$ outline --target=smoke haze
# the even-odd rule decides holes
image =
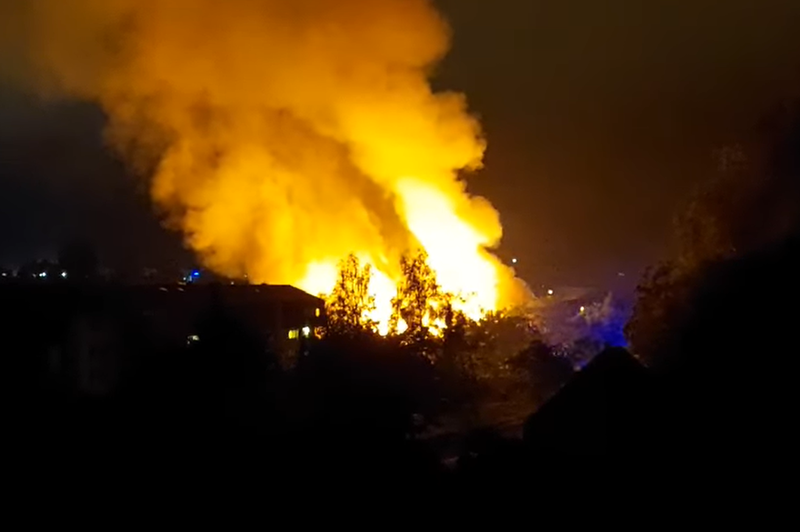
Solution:
[[[2,58],[8,72],[46,94],[98,102],[108,115],[108,141],[134,169],[151,179],[152,198],[170,226],[182,230],[186,242],[208,266],[221,273],[261,282],[296,283],[311,291],[331,287],[330,265],[354,251],[392,278],[402,253],[421,244],[447,290],[481,292],[485,308],[497,305],[499,285],[514,276],[485,250],[499,243],[502,232],[498,214],[485,199],[469,196],[457,172],[480,168],[485,146],[478,123],[468,112],[462,94],[432,92],[427,78],[449,47],[449,28],[428,0],[40,0],[36,2],[14,2],[0,9],[4,32]]]

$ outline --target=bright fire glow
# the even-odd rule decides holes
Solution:
[[[338,262],[351,253],[373,268],[370,290],[376,302],[369,316],[386,335],[403,254],[422,247],[442,289],[462,298],[455,306],[473,320],[508,303],[515,275],[488,251],[502,239],[502,228],[497,211],[485,199],[469,194],[460,174],[480,169],[486,145],[478,120],[470,113],[463,94],[433,91],[428,78],[449,48],[450,31],[431,0],[42,0],[26,11],[26,51],[17,55],[32,58],[36,81],[47,80],[46,90],[98,103],[109,118],[107,138],[133,168],[147,173],[154,203],[211,271],[257,283],[292,284],[314,294],[329,293],[336,283]],[[445,324],[433,321],[427,326],[439,332]]]
[[[428,264],[434,272],[442,291],[457,296],[454,307],[476,322],[489,311],[497,310],[499,306],[499,280],[504,268],[495,257],[484,251],[492,242],[492,237],[460,217],[455,207],[457,200],[463,200],[463,196],[450,197],[442,190],[421,179],[403,178],[396,182],[396,192],[398,199],[398,210],[404,215],[408,228],[428,255]],[[392,312],[392,299],[396,296],[398,279],[379,269],[368,253],[362,253],[359,257],[361,264],[370,264],[372,273],[369,291],[374,300],[375,308],[364,317],[376,323],[378,332],[383,335],[388,334]],[[336,282],[338,261],[333,259],[327,262],[314,262],[309,265],[303,278],[296,282],[297,286],[311,293],[326,295],[331,292]],[[438,319],[431,323],[427,316],[423,322],[433,334],[440,334],[446,325]],[[406,325],[401,319],[397,331],[402,333]]]
[[[473,320],[477,320],[487,311],[496,310],[498,305],[498,261],[492,260],[482,247],[492,244],[491,238],[485,235],[477,228],[460,218],[454,207],[454,198],[447,197],[444,192],[420,180],[404,179],[398,183],[398,191],[409,228],[427,252],[429,264],[436,274],[439,283],[444,291],[459,296],[464,301],[456,307]]]
[[[469,248],[464,249],[448,248],[453,255],[442,254],[440,259],[435,262],[429,256],[429,264],[436,274],[443,291],[460,296],[454,303],[454,308],[463,312],[468,318],[478,321],[486,312],[498,309],[496,280],[497,271],[491,261],[475,248],[473,256],[469,252]],[[378,333],[385,336],[390,332],[390,321],[392,314],[392,300],[396,297],[398,279],[394,279],[377,268],[374,263],[361,255],[361,264],[371,266],[371,274],[369,292],[374,301],[374,308],[364,315],[365,320],[374,322]],[[332,260],[328,262],[315,262],[309,265],[306,276],[296,282],[296,286],[312,294],[325,296],[330,294],[336,282],[338,261]],[[469,284],[470,278],[459,271],[452,278],[447,275],[456,270],[458,264],[471,265],[480,265],[476,272],[491,272],[488,277],[473,277],[478,281],[489,281],[484,284],[485,291],[481,291],[480,283]],[[435,335],[440,335],[447,325],[440,319],[431,321],[427,315],[423,320],[423,324]],[[397,332],[402,333],[407,329],[407,325],[401,318],[397,325]],[[434,225],[431,233],[435,236],[440,230]],[[434,265],[442,265],[438,269]]]

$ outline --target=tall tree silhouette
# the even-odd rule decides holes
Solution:
[[[718,169],[710,180],[698,187],[687,206],[676,218],[676,234],[679,246],[677,255],[649,269],[640,284],[633,315],[626,327],[626,334],[634,353],[648,363],[658,362],[677,348],[671,342],[677,337],[672,331],[679,330],[692,319],[694,308],[691,302],[693,295],[718,272],[720,264],[758,253],[800,233],[800,105],[785,106],[766,117],[750,139],[741,144],[722,149],[717,154]]]
[[[420,250],[414,255],[406,255],[402,257],[401,262],[402,278],[397,288],[397,296],[392,300],[393,309],[391,324],[391,331],[404,333],[406,337],[413,339],[421,339],[428,336],[430,328],[434,327],[441,328],[450,316],[451,302],[447,295],[443,292],[438,284],[435,273],[429,265],[426,252]]]
[[[369,312],[375,308],[374,298],[370,293],[371,268],[369,264],[362,266],[359,259],[353,253],[340,262],[336,285],[326,302],[326,313],[328,320],[328,334],[350,336],[370,331],[376,326],[367,316]]]

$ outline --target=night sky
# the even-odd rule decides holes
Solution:
[[[454,49],[436,73],[435,87],[467,92],[472,110],[481,116],[489,143],[485,169],[470,178],[470,189],[489,198],[501,213],[506,231],[501,256],[519,258],[518,271],[530,283],[608,286],[619,282],[632,283],[642,268],[668,250],[671,217],[696,182],[714,169],[713,149],[734,140],[775,104],[798,93],[800,74],[800,2],[787,0],[672,1],[574,0],[436,0],[454,29]],[[161,264],[186,258],[179,237],[160,228],[142,188],[102,146],[103,115],[93,106],[65,102],[43,105],[0,82],[0,264],[13,264],[54,253],[60,242],[77,237],[93,240],[107,263]]]

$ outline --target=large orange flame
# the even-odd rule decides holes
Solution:
[[[441,190],[420,179],[404,178],[397,181],[398,202],[409,229],[426,253],[428,262],[443,292],[457,296],[454,300],[454,308],[473,320],[478,320],[487,312],[497,310],[501,304],[500,293],[500,278],[508,271],[485,248],[493,243],[492,238],[482,233],[481,229],[459,216],[454,204],[461,196],[450,197]],[[357,254],[361,263],[371,266],[370,292],[375,301],[375,309],[364,317],[376,323],[381,334],[387,334],[392,313],[392,299],[396,296],[399,279],[382,270],[371,258],[370,249]],[[296,281],[296,285],[312,293],[327,295],[333,289],[337,275],[337,260],[314,262],[309,265],[304,276]],[[440,324],[429,324],[433,330],[444,326]]]

